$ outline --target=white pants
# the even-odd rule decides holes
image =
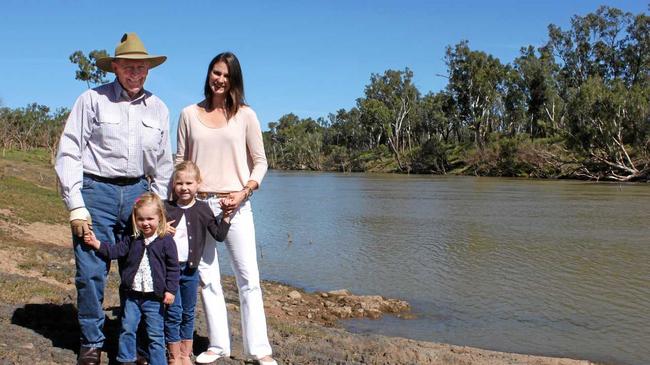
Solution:
[[[272,351],[268,340],[266,323],[256,255],[256,246],[254,224],[250,201],[246,201],[236,212],[231,220],[231,227],[224,242],[229,253],[231,264],[239,291],[243,346],[245,354],[257,358],[271,355]],[[202,260],[199,265],[199,271],[202,287],[201,294],[206,315],[209,343],[209,350],[225,356],[230,356],[230,339],[225,302],[221,282],[219,264],[216,247],[217,243],[208,232]],[[221,212],[218,198],[206,199],[216,217]]]

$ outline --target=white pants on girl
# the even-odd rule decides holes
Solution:
[[[239,291],[243,346],[245,354],[258,358],[270,355],[272,351],[268,340],[266,323],[256,255],[256,246],[253,216],[250,201],[246,201],[236,211],[231,220],[230,229],[224,242],[229,253],[231,264]],[[207,321],[209,344],[208,350],[229,357],[231,350],[226,308],[221,282],[219,263],[217,255],[216,242],[211,235],[207,233],[206,244],[199,268],[202,287],[202,299]],[[214,197],[206,200],[216,217],[220,213],[219,198]]]

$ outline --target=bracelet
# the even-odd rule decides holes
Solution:
[[[241,190],[248,190],[248,192],[246,194],[246,199],[249,199],[253,194],[253,189],[251,187],[247,186],[246,186]]]

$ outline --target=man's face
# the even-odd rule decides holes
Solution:
[[[148,73],[149,65],[146,60],[115,59],[112,63],[113,69],[120,83],[127,93],[132,98],[139,94],[143,88]]]

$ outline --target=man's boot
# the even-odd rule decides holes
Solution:
[[[101,352],[99,348],[82,346],[80,348],[79,355],[77,363],[79,365],[100,365],[100,354]]]

